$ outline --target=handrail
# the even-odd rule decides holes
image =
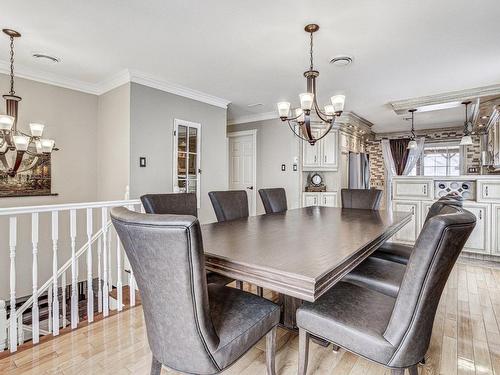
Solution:
[[[91,240],[86,242],[75,254],[75,258],[77,259],[88,250],[91,245],[103,234],[103,228],[101,228],[92,236]],[[34,300],[32,295],[16,310],[16,319],[23,313],[33,304]],[[66,271],[70,268],[72,263],[71,257],[67,262],[60,267],[57,272],[57,279]],[[38,295],[39,295],[46,291],[50,286],[53,282],[53,277],[50,277],[38,290]],[[108,221],[106,225],[106,231],[111,225],[111,221]],[[10,322],[11,317],[6,321]]]
[[[132,200],[124,200],[110,201],[94,202],[72,203],[66,204],[46,205],[34,206],[18,207],[4,208],[0,208],[0,216],[12,215],[49,212],[58,211],[62,211],[74,209],[99,208],[106,207],[125,206],[139,204],[142,202],[138,199],[134,199]]]

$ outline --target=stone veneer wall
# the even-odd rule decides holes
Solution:
[[[381,141],[382,138],[389,138],[393,139],[400,138],[407,138],[408,134],[396,133],[383,133],[385,134],[376,135],[374,140],[367,140],[365,146],[370,159],[370,183],[371,187],[383,190],[385,191],[385,168],[382,154]],[[425,136],[427,142],[434,142],[455,140],[459,140],[463,134],[463,128],[449,128],[451,129],[425,130],[416,132],[417,136]],[[466,147],[465,171],[470,167],[477,167],[480,171],[480,141],[478,136],[473,136],[473,140],[474,144]],[[384,198],[381,202],[385,202]]]

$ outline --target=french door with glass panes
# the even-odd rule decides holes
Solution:
[[[173,159],[173,191],[182,193],[191,192],[196,193],[198,205],[200,209],[200,175],[201,171],[200,167],[201,135],[201,124],[175,119],[174,122],[174,143],[173,148],[174,152]]]

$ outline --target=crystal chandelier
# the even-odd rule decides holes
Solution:
[[[55,140],[42,138],[44,125],[39,123],[30,123],[30,136],[17,128],[19,103],[22,99],[20,96],[16,95],[14,87],[14,39],[22,36],[19,32],[9,29],[2,30],[10,39],[10,92],[2,96],[6,102],[6,114],[0,114],[0,175],[5,174],[11,177],[15,177],[19,173],[34,169],[42,165],[47,162],[52,151],[55,150]]]
[[[304,72],[304,76],[307,81],[307,92],[299,94],[300,103],[300,107],[295,109],[293,115],[289,117],[291,105],[289,102],[281,102],[277,103],[278,111],[280,119],[287,122],[290,128],[295,135],[313,145],[319,140],[326,136],[332,128],[336,118],[342,114],[344,107],[345,99],[345,95],[336,95],[331,97],[331,104],[325,105],[323,112],[319,107],[317,102],[316,87],[316,79],[319,75],[319,71],[313,69],[313,33],[319,30],[318,24],[310,24],[305,27],[305,31],[310,34],[310,66],[308,71]],[[323,130],[316,138],[314,135],[311,126],[311,115],[313,110],[319,119]],[[295,124],[299,126],[299,131],[295,131]]]

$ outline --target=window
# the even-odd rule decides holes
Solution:
[[[421,175],[426,176],[460,176],[461,155],[459,143],[453,142],[443,143],[425,144],[423,153],[414,169],[410,173],[411,176]]]
[[[200,157],[201,125],[196,123],[176,119],[174,122],[174,140],[173,171],[173,191],[182,193],[191,192],[196,193],[198,201],[198,208],[200,208]]]

